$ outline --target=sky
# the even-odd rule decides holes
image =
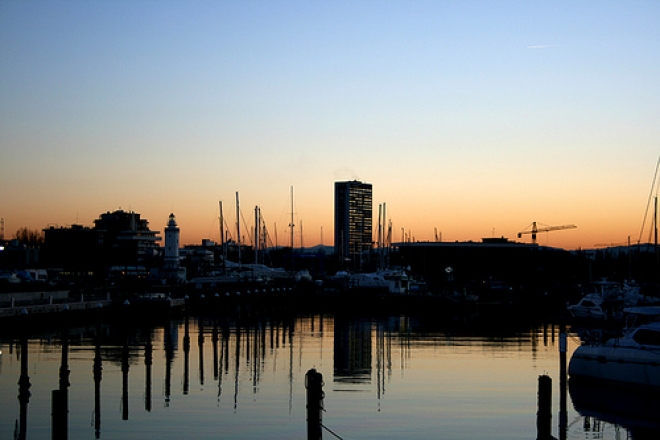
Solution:
[[[102,213],[119,209],[135,211],[148,220],[151,230],[164,230],[170,213],[175,213],[184,245],[219,239],[219,201],[231,234],[235,237],[237,192],[242,236],[254,225],[254,207],[259,206],[272,243],[288,246],[293,199],[295,247],[333,243],[334,182],[355,179],[373,184],[375,226],[379,204],[386,203],[394,240],[407,239],[459,241],[499,236],[530,243],[531,235],[516,236],[536,221],[540,227],[573,224],[578,228],[539,234],[538,244],[574,249],[650,239],[648,204],[660,150],[660,2],[654,1],[274,1],[5,1],[0,2],[0,213],[8,239],[21,227],[32,229],[79,224],[90,227]]]

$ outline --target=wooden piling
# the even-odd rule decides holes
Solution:
[[[537,424],[537,440],[548,440],[552,439],[551,431],[552,409],[552,379],[547,375],[541,375],[538,379],[538,401]]]
[[[323,402],[324,394],[322,390],[323,384],[323,379],[322,374],[317,372],[313,367],[306,373],[305,380],[305,384],[307,391],[307,440],[322,440],[322,420]]]

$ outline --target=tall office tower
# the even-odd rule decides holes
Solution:
[[[355,270],[362,269],[364,261],[372,246],[372,185],[358,181],[346,181],[342,182],[335,182],[335,255],[340,259],[347,262],[349,267]]]

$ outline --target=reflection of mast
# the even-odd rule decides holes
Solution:
[[[165,383],[165,406],[169,407],[171,391],[171,382],[172,366],[174,355],[174,346],[172,338],[171,323],[168,323],[165,327],[164,341],[166,358]]]
[[[322,313],[319,317],[319,333],[321,337],[320,352],[320,360],[322,363],[323,359],[323,349],[324,343],[323,345],[324,327],[324,318]]]
[[[184,369],[183,390],[183,394],[187,396],[189,389],[189,357],[190,347],[189,324],[189,320],[188,307],[186,307],[186,311],[184,325],[184,337],[183,341],[184,359]]]
[[[128,339],[128,335],[126,335],[123,346],[122,351],[121,367],[122,371],[122,420],[128,420],[129,416],[128,399],[128,385],[129,363],[129,354]]]
[[[289,325],[289,337],[288,341],[289,345],[289,414],[293,413],[292,412],[292,405],[293,383],[293,336],[294,330],[293,328],[295,324],[290,322]]]
[[[204,385],[204,374],[203,347],[204,343],[203,322],[201,317],[198,321],[198,336],[199,358],[199,375],[200,385]]]
[[[152,338],[151,329],[147,333],[147,339],[145,347],[144,361],[145,367],[145,382],[146,380],[145,389],[145,410],[150,413],[152,406],[152,391],[151,393],[152,385],[152,375],[153,353],[153,347],[151,339]]]
[[[222,340],[220,350],[219,370],[218,375],[218,402],[220,401],[220,397],[222,392],[222,387],[223,369],[224,367],[224,374],[228,373],[229,367],[228,353],[229,347],[229,340],[230,334],[228,329],[223,325],[222,332]]]
[[[266,355],[266,325],[264,322],[261,326],[261,352],[260,371],[262,371],[262,367],[265,363]]]
[[[253,393],[256,394],[258,381],[257,377],[258,365],[258,358],[257,351],[258,347],[257,342],[257,328],[255,324],[255,327],[248,327],[247,341],[247,345],[246,349],[248,358],[247,359],[247,363],[252,366],[252,373],[251,371],[252,379]]]
[[[380,401],[385,392],[385,344],[384,327],[383,323],[379,321],[376,325],[376,355],[377,383],[378,381],[377,390],[377,397],[379,410],[380,412]]]
[[[234,394],[234,410],[238,409],[237,408],[237,402],[239,390],[239,379],[240,357],[240,338],[241,332],[240,328],[237,323],[235,331],[236,333],[236,342],[235,365],[235,375],[234,379],[235,383]]]
[[[23,336],[21,339],[21,353],[20,351],[21,359],[21,371],[19,381],[19,391],[18,398],[20,405],[20,422],[19,426],[18,439],[22,440],[26,440],[27,420],[27,408],[31,394],[29,390],[31,386],[28,374],[28,344],[27,337]]]
[[[93,368],[93,374],[95,389],[95,431],[95,438],[100,439],[101,415],[101,399],[100,388],[102,377],[102,371],[103,369],[102,365],[101,348],[100,342],[101,338],[100,331],[100,326],[97,326],[95,338],[95,354]]]
[[[254,333],[253,356],[254,360],[253,365],[253,390],[255,394],[258,390],[258,385],[260,381],[260,373],[263,360],[264,342],[265,333],[264,335],[265,328],[262,322],[258,321],[255,326]]]
[[[213,370],[214,380],[218,380],[218,333],[217,320],[214,321],[212,332],[213,359]]]
[[[70,372],[68,368],[68,334],[66,329],[62,329],[62,356],[59,374],[59,389],[52,390],[52,435],[53,439],[68,439],[68,398],[69,376]]]

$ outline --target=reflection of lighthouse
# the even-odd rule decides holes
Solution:
[[[164,270],[166,278],[171,280],[175,280],[177,283],[185,280],[185,268],[180,267],[179,262],[179,240],[180,232],[175,219],[175,215],[171,212],[167,226],[164,231],[165,235],[164,264]]]

